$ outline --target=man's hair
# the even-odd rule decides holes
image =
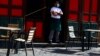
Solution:
[[[59,3],[60,5],[60,2],[59,1],[55,1],[55,3]]]
[[[60,5],[60,2],[58,1],[56,1],[53,3],[55,7],[55,4],[59,3]]]

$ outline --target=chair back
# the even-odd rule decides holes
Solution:
[[[74,31],[74,27],[72,26],[68,26],[69,31],[73,31],[72,32]]]
[[[32,28],[29,30],[28,37],[26,42],[32,42],[34,35],[36,28],[35,26],[34,28]]]
[[[97,36],[97,32],[91,32],[91,36],[92,38],[96,38]]]
[[[69,32],[70,39],[71,38],[76,38],[75,34],[74,33],[74,27],[72,26],[68,26]]]
[[[19,24],[8,24],[8,27],[18,28],[19,26]]]
[[[18,28],[19,26],[19,24],[8,24],[8,27]],[[7,31],[7,35],[9,36],[9,31]],[[17,32],[16,30],[15,32]]]

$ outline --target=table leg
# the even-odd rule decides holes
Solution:
[[[91,33],[89,31],[88,38],[88,51],[90,48],[90,43]]]
[[[19,45],[20,47],[20,42],[16,41],[16,44],[14,49],[15,49],[14,53],[17,54],[18,53]]]
[[[14,34],[10,32],[12,31],[10,31],[8,44],[7,51],[7,52],[6,56],[9,56],[10,52],[11,44],[12,38],[12,34]]]
[[[82,46],[82,51],[84,51],[84,39],[83,35],[81,40]]]

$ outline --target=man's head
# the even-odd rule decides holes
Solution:
[[[60,7],[60,4],[57,0],[54,4],[54,6],[59,7]]]

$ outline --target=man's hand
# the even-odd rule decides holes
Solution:
[[[55,16],[59,15],[59,13],[57,12],[52,11],[51,14]]]
[[[58,12],[60,13],[52,11],[51,14],[55,16],[59,15],[63,15],[63,12],[62,11]]]
[[[63,12],[61,11],[57,14],[59,15],[63,15]]]

